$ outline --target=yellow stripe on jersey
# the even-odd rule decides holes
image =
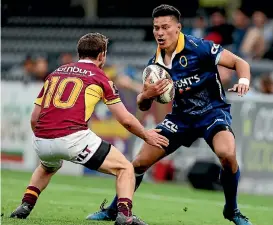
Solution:
[[[104,103],[107,105],[115,104],[122,101],[121,100],[120,98],[117,98],[112,100],[106,101],[108,100],[104,99]]]
[[[176,54],[180,53],[183,50],[185,46],[184,34],[181,31],[179,35],[178,41],[175,52],[176,52]],[[159,62],[158,61],[159,55],[161,54],[161,50],[159,46],[158,47],[156,53],[155,63]]]
[[[103,88],[97,85],[93,84],[87,87],[85,91],[85,121],[88,121],[90,118],[94,110],[95,106],[100,100],[101,99],[103,99],[103,102],[107,105],[115,104],[116,103],[121,102],[121,100],[119,97],[115,99],[111,100],[108,100],[104,98]]]
[[[43,96],[40,98],[36,98],[35,102],[33,103],[40,106],[41,106],[43,100]]]
[[[93,84],[91,85],[89,85],[85,90],[85,121],[88,121],[90,118],[94,110],[96,104],[102,99],[103,95],[103,91],[101,87],[97,85]]]
[[[177,55],[177,53],[179,53],[184,49],[185,45],[184,34],[181,32],[180,32],[177,46],[175,51]]]
[[[49,81],[47,80],[44,84],[44,91],[42,96],[38,98],[37,97],[34,103],[35,104],[41,106],[42,104],[43,99],[45,95],[46,91],[48,87]]]

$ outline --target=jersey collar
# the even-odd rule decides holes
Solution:
[[[93,63],[93,64],[95,63],[91,60],[85,59],[80,59],[82,60],[78,60],[78,62],[83,63]]]
[[[174,54],[175,55],[179,53],[183,50],[185,45],[184,34],[181,32],[180,32],[177,45]],[[158,61],[162,61],[159,59],[162,58],[161,55],[161,48],[160,50],[159,45],[157,48],[155,62],[156,64]]]

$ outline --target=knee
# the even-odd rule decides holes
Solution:
[[[132,164],[133,164],[134,169],[134,173],[138,174],[142,174],[146,172],[147,171],[149,167],[145,165],[142,164],[140,160],[136,159],[137,160],[134,160]]]
[[[226,145],[222,145],[215,149],[215,152],[220,160],[223,166],[227,166],[236,163],[236,154],[235,147],[230,145],[231,146]]]
[[[39,167],[43,172],[44,175],[51,176],[55,174],[61,167],[62,166],[58,167],[48,167],[44,165],[41,163],[40,163]]]
[[[121,167],[120,171],[126,171],[127,174],[134,175],[134,168],[132,164],[131,162],[130,164],[130,162],[126,160],[126,162],[125,160],[122,164],[122,169]]]

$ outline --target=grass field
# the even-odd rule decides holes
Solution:
[[[113,222],[96,222],[84,220],[88,213],[97,211],[101,202],[105,197],[110,201],[114,193],[114,179],[109,178],[87,177],[77,177],[57,175],[55,176],[45,192],[41,194],[38,202],[28,219],[24,220],[8,219],[10,213],[20,202],[23,193],[30,177],[30,173],[14,172],[2,170],[1,201],[2,205],[1,212],[5,214],[2,218],[2,224],[9,225],[21,224],[36,225],[59,225],[63,224],[68,225],[102,225],[113,224]],[[223,197],[222,193],[203,191],[198,191],[185,187],[173,184],[152,184],[144,183],[135,195],[134,204],[134,213],[151,225],[232,225],[229,221],[223,219],[222,215]],[[241,211],[251,218],[254,225],[273,225],[273,196],[260,196],[240,195],[239,199]],[[187,211],[182,210],[186,207]]]

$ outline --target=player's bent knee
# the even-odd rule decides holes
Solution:
[[[133,177],[134,173],[134,169],[133,164],[126,159],[124,155],[121,159],[122,160],[120,165],[118,169],[117,167],[117,172],[116,176],[117,175],[121,172],[125,172],[129,175],[132,175]]]
[[[217,146],[219,147],[215,149],[215,152],[219,159],[223,167],[232,167],[232,165],[236,165],[237,164],[236,157],[235,147],[231,145],[231,146],[220,145],[221,146]]]
[[[149,167],[145,165],[142,165],[141,161],[140,161],[136,159],[136,160],[133,161],[133,165],[134,171],[136,174],[141,174],[145,173],[148,169]]]
[[[154,164],[159,160],[164,157],[165,157],[166,153],[165,150],[149,145],[146,143],[145,142],[142,148],[136,157],[132,162],[135,170],[135,173],[139,174],[143,174],[145,172]]]
[[[117,175],[121,172],[125,172],[129,175],[134,176],[134,168],[132,164],[128,161],[126,161],[128,160],[124,161],[122,168],[118,169],[117,168],[117,172],[116,176]]]
[[[230,161],[230,160],[234,160],[236,157],[235,149],[233,148],[225,147],[221,147],[215,150],[215,151],[217,155],[220,159]]]

